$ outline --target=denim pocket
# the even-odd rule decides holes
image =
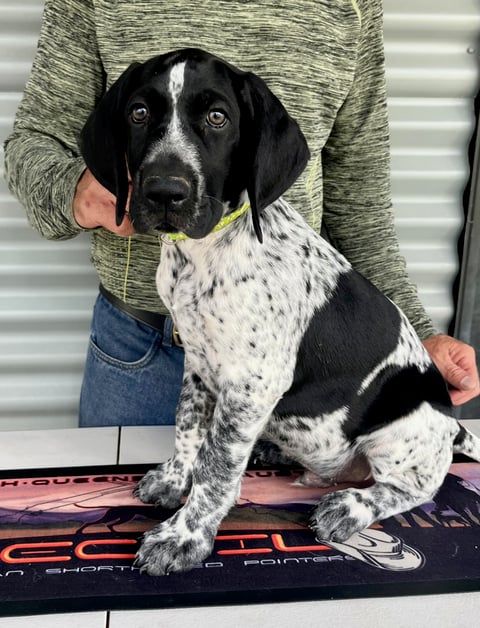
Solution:
[[[137,321],[111,305],[104,297],[100,295],[95,305],[90,340],[90,347],[94,355],[99,359],[114,366],[131,369],[144,367],[153,359],[161,343],[161,334],[148,326]]]
[[[174,425],[176,407],[181,390],[184,354],[182,349],[170,343],[171,339],[164,343],[163,334],[136,321],[114,307],[100,295],[96,302],[92,324],[91,340],[87,357],[80,401],[80,425],[84,427],[116,425]]]

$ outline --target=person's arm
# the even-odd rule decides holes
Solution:
[[[355,267],[403,310],[422,339],[431,336],[435,330],[418,297],[416,289],[407,274],[405,261],[400,254],[391,205],[390,176],[390,151],[383,43],[383,23],[381,2],[369,0],[358,4],[362,17],[356,72],[349,94],[339,112],[333,129],[324,149],[324,222],[332,242]]]
[[[417,289],[408,277],[404,258],[400,254],[391,205],[390,176],[390,150],[385,80],[382,7],[380,2],[368,0],[359,3],[362,19],[357,69],[351,89],[338,115],[324,152],[324,222],[332,242],[356,268],[399,306],[409,318],[450,388],[451,401],[458,406],[479,394],[480,388],[474,350],[463,342],[444,334],[438,334],[418,297]]]
[[[88,115],[94,107],[104,87],[104,77],[101,63],[98,57],[91,0],[46,0],[38,48],[31,74],[15,119],[13,132],[5,142],[5,175],[9,188],[25,207],[30,224],[45,237],[51,239],[66,239],[76,235],[83,229],[74,218],[73,205],[77,184],[86,167],[78,152],[78,135]]]

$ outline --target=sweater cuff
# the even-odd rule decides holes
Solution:
[[[54,201],[54,206],[61,208],[61,211],[65,221],[70,227],[73,236],[83,232],[91,231],[79,225],[76,221],[74,216],[73,205],[76,190],[78,183],[86,168],[83,158],[79,157],[73,159],[65,171],[62,179],[62,183],[56,190]]]

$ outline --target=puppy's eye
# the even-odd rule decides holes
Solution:
[[[206,121],[208,125],[214,128],[220,128],[224,127],[227,123],[228,119],[227,115],[223,112],[219,110],[210,110],[207,115]]]
[[[130,113],[130,117],[132,121],[136,124],[141,124],[147,122],[149,117],[149,110],[145,105],[141,104],[137,104],[132,107]]]

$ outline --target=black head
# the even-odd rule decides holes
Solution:
[[[247,191],[257,238],[262,239],[259,217],[263,209],[287,190],[303,170],[309,158],[309,151],[303,134],[280,102],[258,76],[240,71],[216,57],[197,49],[184,49],[156,57],[142,64],[132,64],[108,90],[86,122],[81,135],[81,150],[87,165],[97,179],[117,197],[117,224],[123,220],[127,201],[129,173],[133,184],[129,211],[137,232],[166,231],[182,231],[195,238],[205,237],[223,215],[236,208]]]

